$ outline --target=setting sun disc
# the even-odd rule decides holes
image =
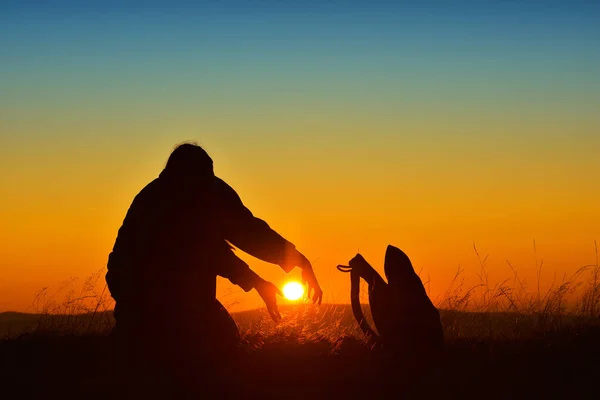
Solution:
[[[304,287],[300,282],[292,281],[285,284],[282,290],[285,298],[292,301],[299,300],[303,296],[304,292]]]

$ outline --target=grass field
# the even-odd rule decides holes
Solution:
[[[600,325],[596,319],[572,316],[566,316],[551,329],[537,321],[538,316],[509,313],[492,314],[443,311],[442,318],[446,331],[446,354],[437,380],[432,377],[424,377],[421,395],[426,398],[593,398],[597,398],[600,375]],[[236,365],[238,373],[223,387],[214,390],[220,392],[236,388],[236,394],[257,398],[391,398],[400,370],[386,369],[379,354],[367,347],[363,342],[348,305],[299,305],[282,307],[283,322],[275,326],[264,309],[233,314],[246,341],[244,357]],[[38,329],[0,341],[1,371],[4,387],[13,386],[24,396],[29,393],[58,395],[62,398],[79,395],[104,397],[120,392],[115,376],[116,365],[110,339],[100,328],[110,326],[110,313],[103,312],[94,317],[98,324],[90,324],[93,315],[53,316],[56,328],[77,322],[83,331],[66,333]],[[31,315],[3,314],[0,319],[17,321],[38,318]],[[158,393],[138,388],[137,394],[145,396]]]
[[[409,366],[391,368],[380,353],[366,345],[347,304],[325,304],[318,306],[303,304],[281,306],[282,323],[274,324],[264,309],[240,312],[233,314],[244,339],[243,354],[228,366],[228,373],[209,382],[198,379],[178,388],[184,392],[175,394],[172,387],[166,395],[153,388],[138,386],[124,395],[117,371],[119,366],[109,334],[114,322],[106,292],[95,293],[91,284],[81,292],[68,291],[61,299],[45,298],[43,292],[36,299],[41,305],[38,314],[0,313],[0,386],[8,393],[17,393],[16,398],[208,398],[309,399],[433,398],[438,399],[490,398],[497,399],[531,398],[600,399],[600,269],[597,263],[583,268],[570,278],[557,283],[545,292],[527,292],[517,277],[491,285],[487,280],[484,257],[481,261],[480,284],[465,287],[460,271],[441,301],[437,302],[445,332],[445,355],[436,373],[413,380],[409,394],[401,384]],[[369,317],[367,305],[364,312]]]

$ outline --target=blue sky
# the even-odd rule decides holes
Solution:
[[[51,96],[54,106],[81,106],[81,92],[94,108],[110,103],[115,95],[124,100],[130,96],[161,97],[166,101],[155,101],[153,110],[191,101],[210,107],[221,101],[235,106],[236,102],[272,105],[273,91],[285,92],[288,100],[315,104],[349,101],[370,94],[375,108],[401,101],[398,92],[410,92],[410,103],[446,101],[459,91],[464,102],[473,105],[485,101],[515,103],[511,91],[520,89],[522,99],[530,101],[555,95],[597,99],[599,84],[600,50],[599,7],[590,2],[475,2],[401,2],[397,4],[348,2],[202,2],[203,6],[180,2],[2,2],[0,46],[3,50],[0,83],[4,90],[0,102],[5,107],[47,105]],[[196,94],[201,91],[207,94],[205,101]]]

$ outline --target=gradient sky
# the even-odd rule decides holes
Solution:
[[[459,264],[472,276],[478,269],[472,243],[489,256],[491,276],[500,279],[510,272],[507,259],[535,286],[534,239],[547,277],[568,272],[595,261],[594,240],[600,238],[600,3],[572,1],[491,1],[381,2],[329,1],[326,5],[311,1],[202,2],[202,7],[191,2],[63,1],[46,2],[2,1],[0,5],[0,310],[29,311],[36,290],[76,277],[82,279],[103,269],[126,210],[136,193],[159,173],[175,143],[196,139],[213,157],[217,174],[234,186],[247,206],[290,240],[312,260],[325,292],[324,301],[348,302],[349,280],[333,267],[350,259],[358,250],[380,270],[388,242],[404,248],[436,298],[445,289]],[[243,294],[221,279],[218,295],[232,310],[260,306],[257,293]],[[279,268],[245,257],[259,274],[280,284],[286,278]]]

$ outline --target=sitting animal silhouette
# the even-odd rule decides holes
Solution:
[[[338,270],[351,273],[351,301],[353,313],[361,329],[371,343],[383,349],[387,354],[409,362],[414,366],[421,365],[430,365],[438,359],[442,352],[444,337],[439,313],[430,300],[419,277],[415,272],[408,256],[396,247],[389,245],[386,250],[384,271],[388,281],[387,283],[359,253],[350,261],[348,266],[338,265]],[[359,299],[360,277],[367,282],[370,307],[374,324],[378,334],[370,327],[362,312]]]

